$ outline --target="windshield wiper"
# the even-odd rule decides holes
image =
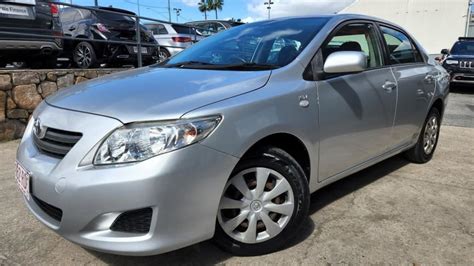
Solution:
[[[167,64],[161,66],[163,67],[170,68],[178,67],[182,68],[183,67],[188,67],[193,66],[191,67],[208,66],[214,66],[214,64],[205,62],[195,61],[186,61],[182,62],[175,63],[171,64]]]
[[[172,64],[165,64],[161,67],[170,68],[197,68],[201,69],[222,70],[270,70],[275,69],[281,67],[277,65],[266,64],[250,63],[228,64],[229,65],[215,64],[198,61],[186,61]]]
[[[240,63],[240,64],[220,65],[216,65],[216,68],[228,70],[270,70],[279,68],[281,66],[270,64],[269,64],[249,63]]]

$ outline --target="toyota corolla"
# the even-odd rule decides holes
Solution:
[[[45,100],[35,111],[18,149],[16,177],[28,208],[42,223],[68,240],[90,249],[119,254],[144,255],[163,253],[213,238],[220,247],[235,254],[246,255],[264,254],[283,248],[295,236],[307,216],[311,193],[333,182],[402,152],[413,163],[429,162],[437,146],[440,126],[448,94],[449,76],[443,68],[430,61],[425,51],[405,30],[386,21],[370,17],[347,15],[339,15],[275,19],[240,26],[208,38],[160,64],[104,77],[63,90]]]

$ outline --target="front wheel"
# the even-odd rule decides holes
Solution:
[[[281,249],[296,235],[308,213],[309,205],[309,193],[308,184],[304,172],[297,162],[286,152],[277,148],[268,148],[263,150],[254,158],[244,159],[236,168],[227,183],[220,201],[217,218],[215,240],[218,245],[225,250],[237,255],[257,255],[269,253]]]
[[[409,150],[404,153],[405,157],[410,161],[416,163],[426,163],[432,159],[434,153],[437,146],[439,135],[440,130],[441,116],[440,111],[436,108],[432,108],[423,126],[423,128],[418,140],[415,146]]]

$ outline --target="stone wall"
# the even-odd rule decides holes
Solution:
[[[75,84],[109,74],[113,72],[123,71],[125,69],[95,69],[93,70],[0,70],[0,141],[6,141],[21,138],[27,122],[35,108],[43,99],[61,89],[64,89]]]

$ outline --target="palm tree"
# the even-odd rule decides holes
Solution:
[[[224,2],[224,0],[207,0],[207,5],[209,9],[210,10],[214,10],[215,12],[216,19],[218,19],[218,9],[220,12],[223,8]]]
[[[205,17],[205,20],[207,20],[207,11],[210,11],[208,4],[208,3],[203,0],[204,1],[199,2],[199,11],[203,13],[204,13]]]

